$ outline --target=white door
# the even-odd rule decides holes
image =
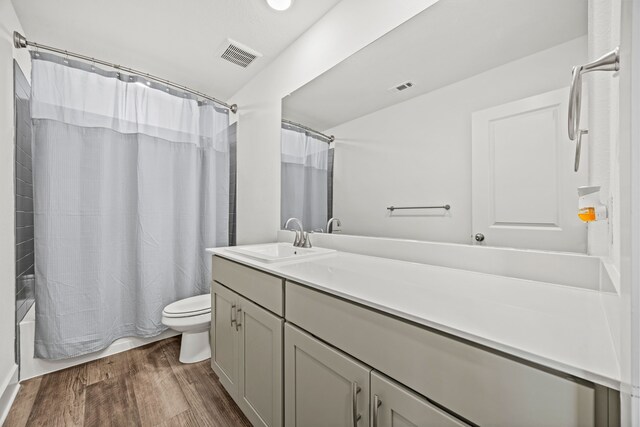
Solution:
[[[239,296],[239,309],[237,323],[239,334],[239,387],[238,404],[254,426],[282,426],[282,366],[283,320],[244,298]]]
[[[585,253],[587,248],[587,227],[577,218],[577,187],[587,184],[587,158],[588,136],[583,143],[582,158],[579,173],[574,172],[575,143],[569,140],[567,134],[568,89],[560,89],[473,113],[472,122],[472,243],[477,232],[485,236],[482,245],[577,252]],[[586,119],[582,124],[587,129]]]
[[[211,365],[213,370],[218,376],[221,383],[234,399],[238,396],[238,334],[236,330],[237,308],[237,295],[215,281],[212,287],[212,312],[214,316],[211,329],[212,354],[211,361]]]
[[[285,327],[285,426],[290,427],[369,427],[369,368],[287,323]]]
[[[430,426],[449,427],[463,427],[467,425],[433,405],[424,398],[375,372],[371,372],[371,389],[372,427],[416,427],[421,426],[426,427]]]

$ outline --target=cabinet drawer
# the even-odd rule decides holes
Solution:
[[[595,392],[593,386],[558,376],[435,332],[287,281],[286,288],[286,319],[357,358],[379,371],[465,418],[480,425],[504,426],[593,426],[595,417]]]
[[[283,279],[253,269],[214,255],[212,268],[213,276],[213,280],[224,285],[250,300],[280,316],[284,315],[283,304]]]

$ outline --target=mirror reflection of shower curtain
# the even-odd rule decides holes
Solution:
[[[311,231],[325,228],[328,218],[328,162],[329,143],[315,136],[287,125],[283,125],[281,140],[281,223],[284,224],[288,218],[294,217],[301,220],[306,231]]]
[[[128,336],[151,337],[166,329],[161,322],[162,309],[169,303],[186,297],[209,292],[211,262],[204,248],[226,245],[228,240],[229,182],[228,111],[224,109],[201,103],[182,94],[167,93],[165,88],[148,87],[145,80],[98,69],[51,55],[41,53],[33,57],[32,84],[34,135],[35,266],[36,272],[36,357],[62,359],[103,349],[119,338]]]

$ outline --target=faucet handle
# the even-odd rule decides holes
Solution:
[[[294,230],[295,232],[295,238],[293,244],[293,246],[298,247],[302,245],[302,242],[303,236],[300,230]]]
[[[310,248],[312,247],[310,239],[310,234],[306,232],[302,232],[302,242],[301,247],[306,248]]]

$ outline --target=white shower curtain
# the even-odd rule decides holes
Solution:
[[[166,329],[161,323],[161,314],[165,305],[182,298],[209,292],[211,258],[203,251],[207,247],[226,245],[228,240],[229,170],[228,112],[213,105],[203,105],[183,94],[178,95],[165,88],[151,87],[143,79],[114,72],[109,72],[41,53],[32,60],[32,115],[34,122],[34,182],[36,289],[36,357],[52,359],[67,358],[103,349],[117,339],[126,336],[152,337]]]
[[[288,218],[294,217],[301,220],[306,232],[326,228],[328,209],[328,159],[329,145],[325,140],[288,125],[283,125],[281,139],[281,220],[283,225]]]

